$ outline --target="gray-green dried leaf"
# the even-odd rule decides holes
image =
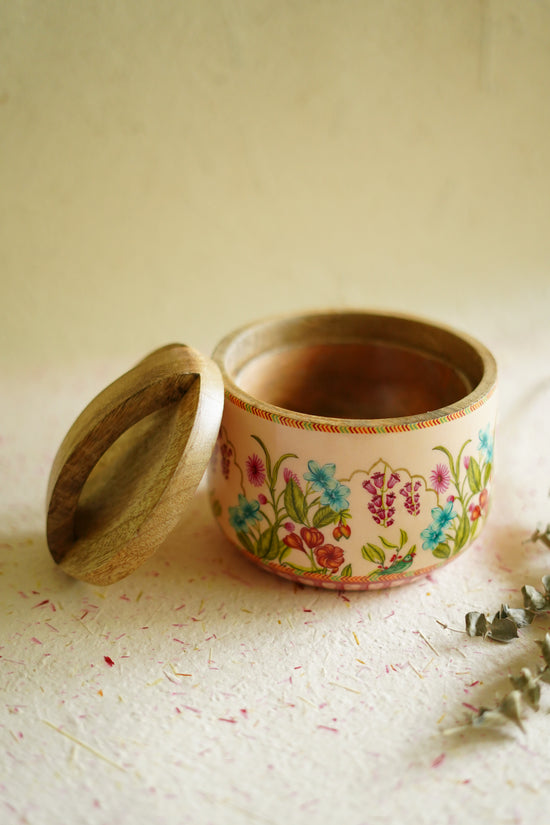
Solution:
[[[472,719],[471,725],[475,727],[494,727],[501,726],[512,720],[523,732],[524,730],[521,717],[523,706],[522,694],[520,690],[515,689],[505,696],[502,702],[495,708],[481,708],[477,716]]]
[[[495,619],[490,625],[487,634],[487,636],[495,641],[507,643],[518,637],[518,632],[516,623],[510,618],[503,618],[501,619]]]
[[[524,731],[523,725],[521,720],[522,700],[522,693],[518,690],[513,690],[507,695],[498,707],[499,712],[512,721],[523,731]]]
[[[537,640],[537,644],[541,647],[541,652],[547,666],[550,667],[550,634],[547,633],[544,640]]]
[[[539,679],[534,677],[529,668],[522,668],[520,675],[516,677],[511,676],[510,679],[514,687],[521,692],[525,702],[537,712],[540,706],[540,696],[541,692]]]
[[[481,636],[485,636],[488,631],[488,623],[485,615],[477,612],[472,611],[466,614],[465,619],[466,627],[466,631],[470,637]]]
[[[548,598],[540,593],[538,590],[530,585],[525,585],[520,589],[523,595],[524,605],[525,608],[536,612],[540,612],[548,609],[549,605]]]
[[[474,727],[497,727],[506,724],[508,720],[498,709],[481,708],[477,716],[472,719],[471,724]]]
[[[534,618],[534,614],[532,611],[521,608],[511,608],[504,603],[494,617],[493,622],[498,619],[510,618],[515,623],[517,627],[525,627],[531,624]]]
[[[530,538],[529,541],[533,542],[540,541],[550,550],[550,524],[548,524],[544,532],[542,532],[536,529]]]

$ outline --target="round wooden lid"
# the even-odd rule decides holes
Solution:
[[[47,502],[47,540],[52,557],[68,574],[91,583],[105,585],[125,577],[151,556],[176,525],[195,492],[209,461],[220,426],[224,399],[223,379],[217,364],[189,347],[173,344],[155,351],[105,389],[86,407],[68,432],[57,453],[49,479]]]

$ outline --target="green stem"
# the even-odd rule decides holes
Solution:
[[[267,515],[263,510],[260,510],[260,512],[265,520],[267,521],[270,526],[273,526],[273,523]]]
[[[285,560],[284,564],[297,571],[303,573],[324,573],[325,569],[315,566],[308,568],[303,567],[292,563]]]

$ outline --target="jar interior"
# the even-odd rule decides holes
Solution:
[[[272,322],[247,329],[221,348],[221,360],[228,376],[238,388],[261,402],[301,414],[343,419],[393,419],[425,414],[451,406],[464,399],[483,380],[484,360],[470,342],[448,330],[410,319],[353,313],[311,316],[305,322],[295,319]]]
[[[307,346],[263,354],[247,363],[236,377],[236,382],[245,392],[267,403],[304,414],[349,419],[373,419],[409,416],[445,407],[462,398],[470,392],[471,386],[465,377],[442,361],[394,346],[376,344],[337,343],[339,344]]]

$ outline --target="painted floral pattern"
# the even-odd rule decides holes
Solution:
[[[479,439],[477,447],[477,456],[465,453],[466,448],[471,444],[471,438],[463,444],[455,460],[446,447],[440,445],[434,448],[444,454],[448,461],[448,465],[438,464],[432,474],[439,479],[445,479],[445,484],[434,485],[438,492],[443,493],[452,485],[454,492],[448,496],[445,504],[439,505],[431,510],[431,522],[421,533],[423,549],[431,551],[436,558],[446,559],[460,551],[467,543],[475,538],[482,519],[487,515],[489,496],[487,486],[492,475],[493,441],[489,426],[479,432]]]
[[[266,561],[276,561],[299,573],[310,572],[333,575],[339,572],[343,575],[344,552],[330,541],[325,532],[333,525],[332,538],[337,541],[348,538],[351,534],[349,504],[350,489],[335,477],[336,465],[329,463],[321,464],[312,459],[308,463],[306,472],[301,477],[286,463],[298,457],[289,453],[282,455],[274,462],[263,441],[258,436],[253,436],[263,455],[253,452],[245,460],[245,475],[252,488],[262,489],[254,496],[239,494],[237,503],[228,508],[229,522],[240,544],[255,556]],[[288,557],[295,550],[293,560]]]
[[[478,441],[466,440],[455,456],[443,444],[432,448],[440,456],[425,476],[401,467],[392,467],[381,458],[368,469],[357,468],[348,478],[341,478],[336,463],[320,461],[315,455],[302,462],[294,452],[273,457],[260,436],[253,435],[255,446],[239,464],[234,446],[225,433],[218,452],[221,459],[220,473],[226,481],[232,471],[240,475],[242,492],[226,507],[228,522],[239,544],[250,554],[265,563],[273,563],[297,576],[308,574],[331,581],[360,577],[361,581],[381,582],[384,578],[398,579],[414,574],[415,561],[420,553],[435,560],[445,560],[460,552],[477,534],[488,511],[494,440],[489,425],[478,432]],[[365,524],[365,516],[361,518],[362,528],[353,528],[351,501],[355,507],[363,508],[373,525],[368,535],[359,535]],[[359,560],[356,550],[346,558],[346,548],[353,531],[362,551]],[[213,505],[217,516],[221,516],[223,508],[217,498]]]

